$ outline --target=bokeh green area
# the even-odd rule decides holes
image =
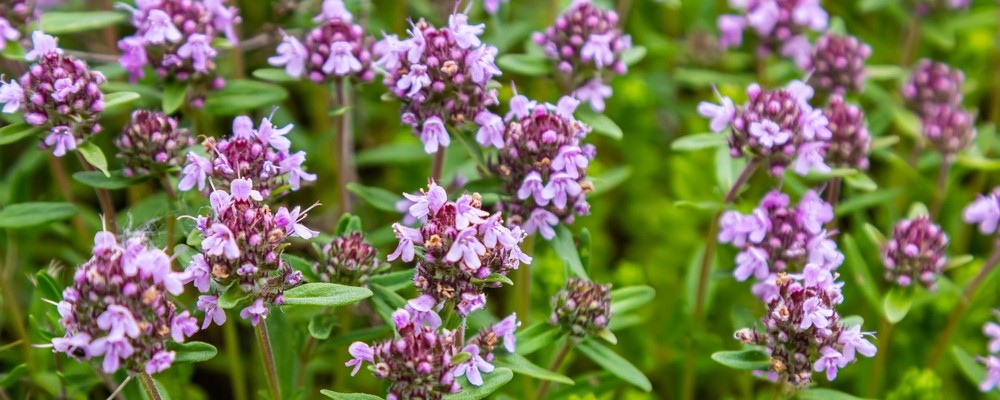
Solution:
[[[572,393],[557,385],[552,394],[603,399],[681,398],[685,369],[694,368],[696,399],[775,398],[774,386],[745,371],[732,370],[710,359],[713,352],[740,348],[732,333],[762,316],[764,305],[750,294],[750,282],[736,282],[731,275],[735,250],[720,245],[710,275],[707,322],[700,326],[692,320],[699,262],[710,220],[742,164],[731,159],[725,147],[685,151],[671,147],[676,139],[709,131],[706,121],[694,111],[701,100],[714,100],[713,88],[738,100],[752,81],[775,88],[806,74],[774,56],[759,62],[751,44],[723,52],[715,46],[715,19],[731,11],[725,0],[623,0],[594,2],[617,9],[634,44],[646,48],[646,57],[612,82],[614,93],[605,113],[622,129],[621,140],[594,133],[587,139],[599,152],[589,171],[600,194],[590,198],[592,215],[578,219],[572,229],[591,234],[589,273],[592,279],[619,287],[648,284],[657,290],[656,299],[625,323],[614,349],[644,372],[654,386],[650,394],[621,383],[581,355],[571,355],[562,373],[589,382],[606,382],[589,393]],[[995,0],[976,0],[969,11],[938,13],[916,21],[920,32],[915,58],[933,58],[965,71],[965,106],[976,111],[979,138],[952,169],[939,222],[951,238],[949,257],[974,256],[972,261],[947,271],[937,293],[919,292],[908,315],[878,347],[887,354],[885,366],[865,358],[843,369],[834,383],[817,374],[817,385],[862,397],[904,399],[959,399],[995,396],[981,393],[949,349],[936,365],[925,365],[931,348],[960,298],[961,287],[976,275],[995,243],[960,220],[963,206],[1000,183],[995,122],[1000,114],[1000,10]],[[884,233],[916,203],[931,204],[939,155],[913,150],[919,123],[903,109],[898,91],[910,66],[901,64],[906,33],[913,19],[909,0],[824,1],[832,30],[854,35],[873,47],[866,90],[850,99],[865,109],[876,146],[868,174],[875,187],[847,186],[838,213],[839,246],[852,237],[858,250],[840,270],[845,299],[838,312],[864,318],[864,329],[884,334],[879,299],[866,298],[857,281],[858,269],[866,269],[879,293],[887,292],[878,249],[863,228],[868,223]],[[381,99],[385,90],[379,81],[357,86],[352,109],[360,183],[394,193],[411,192],[425,185],[431,160],[398,117],[399,103]],[[323,203],[306,221],[313,228],[329,234],[337,225],[339,200],[328,88],[308,83],[281,83],[290,92],[274,114],[277,123],[294,123],[293,147],[308,151],[308,169],[318,174],[318,182],[284,198],[289,205]],[[52,311],[28,280],[36,271],[48,269],[66,285],[74,267],[87,259],[91,237],[81,237],[68,221],[31,230],[5,232],[1,251],[15,300],[23,305],[33,343],[46,342],[34,330],[35,323],[45,327],[44,311]],[[252,397],[265,388],[249,324],[235,328],[242,344],[204,363],[179,365],[157,376],[174,399],[232,398],[231,378],[243,373]],[[0,148],[0,204],[63,199],[47,155],[28,140]],[[568,1],[510,1],[496,17],[483,14],[479,1],[472,4],[472,20],[487,22],[485,41],[499,47],[500,55],[537,52],[529,33],[546,28]],[[318,389],[329,388],[342,392],[382,393],[381,383],[364,371],[352,379],[346,366],[348,338],[332,338],[319,344],[309,368],[318,375],[303,398],[319,398]],[[455,5],[450,1],[366,1],[361,14],[369,33],[405,31],[407,18],[423,18],[442,25]],[[136,230],[162,229],[166,199],[151,182],[112,192],[126,224]],[[31,351],[36,366],[31,383],[57,396],[61,373],[74,393],[104,384],[92,370],[60,356],[59,365],[49,349]],[[950,342],[971,355],[987,353],[981,324],[994,318],[990,311],[1000,305],[1000,287],[994,276],[988,277]],[[242,37],[309,25],[310,13],[299,12],[275,21],[276,8],[290,5],[314,11],[317,2],[241,0]],[[293,314],[273,312],[269,323],[286,388],[299,388],[297,358],[308,336],[304,322]],[[541,243],[535,253],[531,321],[548,318],[549,298],[565,281],[561,259]],[[745,212],[754,207],[765,192],[779,186],[794,197],[824,181],[786,175],[782,181],[757,173],[732,207]],[[515,83],[519,93],[554,103],[561,95],[551,79],[503,71],[501,99],[506,105]],[[357,211],[371,240],[387,255],[394,244],[389,225],[400,217],[359,200]],[[18,324],[6,311],[1,315],[0,370],[22,363],[27,355],[16,345]],[[221,73],[228,78],[249,77],[274,53],[273,45],[247,51],[240,71],[230,57],[220,57]],[[98,203],[91,188],[70,181],[88,233],[100,228]],[[94,53],[109,53],[98,31],[59,37],[62,47]],[[444,175],[474,177],[474,165],[458,143],[449,149]],[[143,94],[142,106],[158,107],[157,92],[142,92],[149,79],[130,87],[118,66],[100,66],[118,86]],[[94,139],[111,157],[112,139],[127,120],[127,112],[104,116],[105,131]],[[205,115],[198,136],[227,136],[231,118]],[[509,310],[516,287],[491,292],[490,309],[494,316]],[[527,378],[516,377],[495,398],[525,399]],[[226,331],[216,326],[199,334],[198,340],[222,344]],[[102,2],[70,1],[59,10],[99,9]],[[181,196],[194,211],[205,204],[196,193]],[[314,254],[308,246],[298,244],[292,251],[307,258]],[[535,363],[546,366],[555,348],[541,353]],[[81,168],[74,158],[62,160],[71,174]],[[5,59],[0,65],[9,77],[17,66]],[[135,384],[125,390],[129,399],[141,397]],[[271,108],[260,108],[254,119],[269,115]],[[362,3],[347,1],[352,10],[362,10]],[[120,168],[120,160],[110,157],[112,169]],[[119,36],[129,32],[124,25],[117,26]],[[192,292],[182,298],[194,303]],[[108,378],[120,383],[122,374]]]

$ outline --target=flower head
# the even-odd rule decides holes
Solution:
[[[549,320],[551,324],[559,326],[572,336],[579,338],[596,334],[607,327],[612,315],[611,310],[610,285],[602,285],[586,280],[578,278],[570,278],[565,285],[551,300],[553,312]]]
[[[897,223],[893,230],[892,237],[888,239],[882,249],[883,261],[885,268],[885,278],[889,281],[903,287],[910,286],[914,281],[919,282],[930,290],[935,290],[937,277],[943,272],[946,262],[946,251],[949,241],[948,237],[939,226],[930,221],[926,216],[911,219],[906,219]]]

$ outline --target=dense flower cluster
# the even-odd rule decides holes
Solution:
[[[825,34],[817,40],[807,58],[801,66],[812,74],[809,81],[819,90],[842,95],[849,91],[860,92],[863,86],[865,77],[864,72],[865,61],[870,57],[872,51],[870,46],[851,36],[831,34]]]
[[[314,274],[323,282],[330,282],[348,285],[365,286],[371,277],[386,272],[391,265],[382,262],[377,256],[377,251],[375,247],[368,243],[360,232],[353,232],[348,234],[335,237],[329,243],[322,247],[320,254],[320,262],[314,263],[312,269]]]
[[[195,217],[197,230],[201,235],[201,253],[195,254],[187,268],[185,283],[192,282],[200,292],[210,294],[201,296],[198,301],[198,308],[205,312],[205,327],[212,320],[221,325],[226,319],[224,311],[219,307],[218,298],[222,291],[231,290],[239,291],[244,294],[236,298],[248,298],[254,303],[240,311],[241,318],[248,319],[256,326],[268,313],[268,305],[282,305],[284,291],[299,284],[303,278],[302,273],[294,270],[281,256],[288,237],[312,238],[318,234],[301,224],[308,210],[280,208],[273,214],[268,206],[264,204],[262,194],[253,188],[251,180],[240,178],[232,180],[230,192],[220,189],[213,191],[210,197],[213,214],[211,218],[203,216]]]
[[[168,341],[182,342],[198,331],[197,320],[186,311],[180,312],[167,294],[178,295],[182,293],[185,274],[171,271],[171,258],[161,250],[150,246],[143,234],[136,234],[119,243],[111,232],[102,231],[95,235],[91,259],[77,268],[72,285],[63,291],[63,299],[58,304],[60,322],[66,331],[65,336],[52,339],[54,350],[80,360],[87,360],[103,357],[102,368],[105,373],[113,373],[122,368],[132,374],[160,372],[170,367],[175,357],[175,352],[166,350]]]
[[[221,88],[224,84],[222,78],[217,76],[215,61],[218,51],[212,46],[218,35],[224,34],[227,40],[234,45],[238,42],[234,26],[241,22],[238,8],[226,4],[226,0],[148,0],[135,3],[138,9],[132,9],[132,23],[136,29],[136,34],[120,39],[118,46],[122,53],[119,63],[130,75],[133,82],[145,75],[145,67],[150,65],[159,77],[174,79],[179,82],[191,83],[187,98],[196,107],[200,107],[207,91]]]
[[[745,0],[743,1],[729,1],[730,5],[741,10],[741,15],[721,15],[716,22],[720,33],[720,46],[724,48],[739,46],[743,40],[743,30],[749,27],[755,32],[759,40],[759,52],[765,55],[770,52],[778,51],[782,55],[794,60],[809,58],[810,45],[805,33],[809,31],[821,32],[827,28],[829,16],[820,4],[820,0]]]
[[[505,192],[511,196],[499,205],[509,215],[511,224],[522,226],[528,235],[538,232],[547,240],[555,236],[554,227],[560,223],[572,224],[576,215],[588,215],[590,207],[584,195],[594,189],[592,183],[587,180],[587,170],[590,162],[596,155],[596,148],[592,145],[581,143],[591,128],[575,119],[573,114],[580,101],[571,97],[563,97],[557,105],[537,103],[522,95],[515,95],[510,102],[510,110],[506,117],[507,123],[504,128],[502,121],[495,121],[500,126],[495,130],[481,131],[478,139],[482,142],[493,143],[499,150],[495,160],[490,161],[490,169],[501,179]]]
[[[903,86],[901,91],[907,107],[922,117],[936,108],[944,106],[959,107],[962,103],[963,98],[962,87],[965,80],[964,74],[961,70],[955,69],[946,64],[926,59],[921,59],[914,68],[909,79]]]
[[[180,166],[184,151],[196,143],[187,129],[178,127],[177,120],[159,111],[137,110],[131,114],[131,120],[124,128],[120,136],[115,139],[115,144],[119,151],[118,156],[124,163],[124,176],[145,175],[154,172],[162,172],[168,169]]]
[[[937,277],[944,269],[946,262],[946,251],[949,240],[946,234],[926,216],[922,216],[911,219],[902,220],[895,225],[892,235],[883,246],[882,253],[886,279],[902,287],[907,287],[916,281],[931,290],[935,290]]]
[[[962,107],[956,106],[941,106],[930,108],[922,117],[922,134],[930,142],[932,146],[944,156],[947,161],[952,161],[957,153],[971,145],[976,136],[977,132],[973,115]]]
[[[207,194],[211,187],[205,183],[209,179],[215,184],[226,186],[237,178],[245,178],[254,180],[263,197],[270,197],[275,189],[287,184],[291,191],[299,190],[302,181],[316,181],[316,175],[306,172],[303,168],[306,155],[305,151],[290,152],[291,142],[284,136],[293,128],[291,124],[281,128],[274,126],[269,118],[263,118],[258,128],[254,129],[252,120],[246,116],[240,116],[234,119],[232,137],[217,142],[214,138],[207,138],[203,144],[208,155],[208,159],[193,152],[187,153],[187,164],[182,171],[183,176],[178,185],[180,190],[187,191],[197,186],[198,190]]]
[[[7,82],[0,81],[0,100],[4,113],[23,112],[25,121],[31,125],[48,129],[48,134],[40,144],[41,148],[52,148],[55,156],[60,157],[73,150],[91,136],[100,132],[102,127],[98,124],[99,113],[104,109],[104,97],[99,86],[107,81],[101,72],[90,70],[87,64],[70,56],[64,56],[58,47],[56,38],[36,30],[32,35],[33,49],[24,56],[27,61],[36,61],[20,79]]]
[[[375,45],[374,52],[379,58],[374,64],[385,71],[384,83],[392,95],[403,101],[402,122],[412,127],[414,135],[420,138],[427,153],[435,153],[450,144],[449,128],[460,128],[471,121],[484,126],[484,119],[493,121],[496,117],[486,109],[498,104],[497,89],[489,84],[492,78],[502,74],[495,64],[497,48],[483,43],[479,36],[484,32],[485,24],[469,25],[467,14],[455,13],[450,16],[448,27],[437,28],[423,19],[412,25],[409,38],[401,40],[396,35],[387,35]]]
[[[483,289],[502,286],[499,281],[486,279],[492,276],[505,276],[510,270],[518,269],[521,263],[530,264],[531,258],[521,251],[520,244],[527,235],[517,226],[510,228],[506,227],[499,211],[491,215],[483,210],[479,194],[464,194],[454,201],[449,201],[447,194],[443,188],[431,182],[427,190],[416,195],[404,194],[413,203],[409,208],[409,214],[421,222],[420,228],[411,228],[398,223],[392,225],[399,243],[395,251],[387,257],[389,261],[400,259],[408,263],[418,258],[414,280],[416,288],[441,304],[452,301],[461,317],[484,307],[486,299]]]
[[[861,325],[845,326],[835,308],[843,299],[840,287],[844,284],[835,281],[836,277],[828,270],[811,263],[801,275],[778,274],[775,280],[774,293],[767,301],[767,311],[761,322],[763,328],[760,332],[755,328],[744,328],[736,332],[735,337],[743,343],[763,346],[771,358],[771,367],[766,374],[769,379],[786,381],[798,388],[808,387],[812,381],[813,370],[826,373],[827,380],[835,380],[838,370],[854,362],[859,354],[868,357],[873,357],[878,349],[864,337],[874,335],[870,332],[861,332]]]
[[[734,275],[737,280],[744,281],[752,276],[761,281],[772,278],[774,273],[797,270],[801,271],[808,262],[819,265],[830,271],[836,270],[844,259],[833,240],[829,239],[830,233],[824,230],[824,224],[832,220],[834,215],[832,206],[825,202],[813,191],[807,192],[796,207],[790,207],[789,196],[773,190],[765,196],[758,207],[748,216],[735,211],[727,211],[721,215],[718,239],[721,243],[730,243],[739,248]]]
[[[1000,351],[1000,324],[993,322],[987,322],[982,329],[983,332],[989,339],[988,347],[989,355],[985,357],[978,357],[978,360],[986,366],[986,375],[980,385],[980,390],[984,392],[991,391],[1000,384],[1000,357],[997,356]],[[1000,318],[1000,312],[996,315]]]
[[[550,324],[559,326],[575,338],[582,338],[589,335],[596,335],[607,328],[612,315],[611,308],[611,297],[610,293],[611,285],[603,285],[579,278],[569,278],[564,288],[559,291],[551,300],[553,311],[549,319]]]
[[[391,315],[397,332],[397,337],[371,346],[362,342],[355,342],[348,348],[352,358],[345,366],[354,367],[352,375],[356,374],[364,362],[372,363],[371,369],[377,378],[389,381],[387,400],[396,400],[416,398],[431,400],[442,399],[448,394],[458,393],[461,389],[456,377],[466,376],[469,382],[477,387],[483,384],[482,373],[493,372],[493,352],[499,338],[508,352],[516,350],[514,332],[520,324],[512,314],[500,322],[483,330],[466,342],[459,332],[441,328],[441,318],[434,310],[435,301],[431,296],[426,295],[410,300],[404,309],[399,309]]]
[[[11,0],[0,4],[0,52],[6,49],[8,42],[17,42],[21,37],[21,30],[29,21],[32,15],[30,8],[26,0]]]
[[[785,89],[765,90],[755,83],[747,88],[748,102],[737,108],[731,99],[720,95],[721,105],[705,102],[699,103],[698,112],[703,116],[711,119],[710,128],[716,132],[722,132],[730,126],[729,146],[733,157],[745,156],[762,159],[772,175],[779,176],[788,165],[794,162],[793,170],[803,176],[811,170],[826,172],[831,168],[824,163],[824,154],[832,134],[828,127],[828,120],[821,109],[814,109],[809,103],[815,89],[800,81],[793,81]]]
[[[322,7],[322,12],[313,20],[322,24],[306,34],[304,43],[294,36],[285,34],[282,43],[277,46],[277,55],[267,59],[270,64],[276,66],[284,66],[287,74],[297,78],[304,75],[311,81],[322,82],[328,79],[338,79],[348,77],[353,77],[366,82],[374,79],[374,73],[371,68],[372,60],[372,38],[365,35],[362,26],[352,23],[352,15],[346,8],[342,0],[324,0]]]
[[[924,16],[931,15],[937,12],[954,11],[968,9],[971,4],[971,0],[914,0],[914,10],[918,16]]]
[[[871,136],[868,129],[864,112],[860,107],[848,103],[839,95],[830,96],[829,103],[823,112],[828,121],[828,128],[831,134],[825,156],[827,164],[833,167],[854,168],[861,170],[867,170],[869,166],[869,155],[871,148]]]
[[[568,82],[574,90],[574,96],[581,101],[588,102],[595,111],[603,113],[605,100],[612,95],[612,88],[605,84],[605,72],[621,75],[628,71],[621,55],[632,47],[631,37],[623,33],[619,27],[619,17],[614,10],[604,10],[594,5],[588,0],[577,0],[553,22],[555,23],[543,32],[536,32],[532,37],[534,42],[541,46],[546,56],[556,61],[556,69]]]
[[[964,209],[963,214],[964,221],[970,224],[977,224],[982,234],[993,234],[997,232],[998,225],[1000,225],[1000,186],[986,195],[980,196]]]

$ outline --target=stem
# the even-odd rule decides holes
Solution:
[[[236,330],[235,323],[223,324],[225,347],[230,368],[231,388],[236,400],[247,400],[245,373],[244,374],[243,365],[240,355],[240,340]]]
[[[830,180],[827,195],[827,202],[832,206],[830,207],[835,207],[839,201],[842,183],[842,179],[839,177],[835,177]]]
[[[65,200],[71,203],[75,203],[75,201],[71,186],[65,166],[61,158],[49,154],[50,167],[54,178],[62,193]],[[81,215],[77,214],[71,220],[72,224],[77,232],[78,237],[84,240],[90,236]]]
[[[559,369],[570,352],[572,347],[572,340],[568,337],[564,340],[564,344],[550,364],[548,370],[555,372]],[[545,398],[552,381],[544,380],[539,387],[538,392],[535,398],[540,399]]]
[[[176,232],[176,219],[175,215],[177,195],[170,184],[169,179],[165,174],[160,179],[161,184],[171,200],[172,200],[169,211],[166,216],[166,223],[167,227],[166,238],[166,253],[169,255],[173,255],[173,250],[175,242]]]
[[[109,192],[105,189],[95,188],[96,193],[101,207],[104,214],[104,220],[112,233],[117,234],[117,219],[115,209]],[[82,166],[89,171],[95,171],[95,168],[87,162],[80,152],[75,152]]]
[[[256,336],[259,350],[263,363],[271,400],[281,400],[281,393],[278,380],[274,358],[265,321],[261,320],[255,327]]]
[[[23,349],[25,361],[28,366],[29,371],[35,372],[34,356],[27,330],[25,328],[27,322],[23,318],[20,307],[10,285],[9,279],[15,269],[16,258],[16,243],[12,232],[8,229],[7,234],[7,265],[0,265],[0,290],[4,304],[8,307],[9,314],[12,320],[15,332]]]
[[[434,157],[432,167],[432,180],[440,185],[440,181],[443,169],[445,158],[446,147],[440,147]]]
[[[968,283],[963,291],[963,295],[953,309],[944,329],[936,341],[928,360],[926,367],[933,370],[938,364],[938,360],[945,350],[964,313],[969,307],[978,288],[995,268],[1000,260],[1000,250],[995,249],[993,253],[983,266],[978,274],[973,280]]]
[[[336,128],[337,145],[335,144],[336,154],[339,154],[338,165],[338,177],[341,194],[341,203],[340,210],[342,214],[350,213],[353,208],[351,194],[347,187],[348,183],[355,181],[356,177],[354,158],[354,146],[352,129],[351,110],[345,110],[339,117],[339,123]],[[339,79],[334,85],[336,96],[334,108],[350,107],[351,100],[350,83]]]
[[[883,318],[881,324],[878,341],[878,349],[871,374],[871,378],[869,385],[868,397],[874,398],[881,387],[881,375],[885,366],[889,354],[890,342],[890,337],[895,325]]]
[[[532,282],[531,265],[524,264],[520,266],[515,275],[517,292],[516,297],[516,310],[519,316],[519,320],[525,325],[529,325],[530,312],[531,308],[531,286]],[[522,245],[525,254],[532,256],[534,248],[534,234],[526,238]]]
[[[944,200],[945,194],[947,188],[948,178],[951,163],[949,156],[945,155],[944,154],[939,167],[936,184],[936,189],[933,200],[931,210],[931,219],[936,220]]]
[[[144,372],[138,375],[141,385],[149,400],[162,400],[163,398],[155,384],[152,377],[147,373]]]
[[[300,388],[305,387],[308,363],[314,349],[317,343],[316,339],[310,334],[306,343],[300,355],[298,375],[296,381],[296,387]]]
[[[130,381],[132,380],[133,376],[127,376],[125,380],[120,384],[116,387],[110,385],[110,380],[106,381],[109,383],[109,387],[114,388],[113,392],[106,398],[109,400],[113,398],[121,398],[121,393]],[[103,376],[107,379],[107,374]],[[155,390],[155,384],[154,386],[154,392]],[[149,398],[152,399],[152,397]]]
[[[906,67],[910,65],[913,57],[916,52],[916,48],[919,42],[920,31],[919,29],[919,18],[911,18],[910,23],[907,29],[900,65]]]

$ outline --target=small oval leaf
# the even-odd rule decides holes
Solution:
[[[92,142],[87,142],[77,148],[77,150],[90,165],[103,173],[106,177],[110,177],[110,174],[108,170],[108,162],[102,150],[97,145]]]
[[[477,400],[486,398],[508,382],[513,378],[513,373],[511,369],[499,367],[492,372],[483,374],[483,384],[479,386],[471,385],[464,376],[458,380],[462,386],[461,392],[454,394],[447,395],[443,398],[447,400]]]
[[[196,341],[181,343],[170,341],[168,345],[168,349],[176,352],[175,363],[181,363],[192,362],[194,363],[207,361],[215,357],[218,351],[214,346],[208,343]]]
[[[114,92],[104,96],[104,113],[109,113],[116,112],[120,110],[128,108],[127,106],[141,98],[140,94],[133,92]]]
[[[44,130],[40,127],[34,127],[24,122],[20,122],[5,126],[0,129],[0,145],[10,144],[31,136],[36,136]]]
[[[886,294],[883,300],[883,308],[887,321],[893,324],[900,322],[906,316],[912,305],[913,299],[913,290],[894,287]]]
[[[98,11],[85,12],[78,11],[74,12],[47,12],[41,16],[41,25],[47,34],[55,35],[88,31],[102,28],[123,22],[127,19],[125,14],[120,12]]]
[[[652,301],[657,292],[652,287],[644,285],[638,286],[634,286],[622,288],[611,291],[611,311],[613,315],[620,315],[626,312],[637,309],[649,302]]]
[[[365,288],[341,285],[330,283],[307,283],[288,290],[284,292],[284,301],[283,305],[293,305],[340,306],[356,303],[364,299],[372,296],[371,290]]]
[[[378,396],[362,393],[342,393],[324,389],[319,391],[321,394],[329,398],[336,400],[383,400],[383,398]]]
[[[736,351],[721,351],[713,353],[711,357],[714,361],[731,368],[743,370],[768,370],[771,366],[771,357],[766,354],[763,349],[755,347]]]
[[[72,203],[58,202],[29,202],[9,205],[0,210],[0,228],[16,229],[37,226],[69,218],[77,214],[78,210]]]
[[[728,145],[726,135],[719,133],[710,132],[708,133],[702,133],[683,136],[675,140],[671,144],[671,150],[678,151],[692,151],[710,148],[722,147]]]
[[[516,374],[529,376],[536,379],[545,380],[568,385],[574,385],[573,380],[566,376],[539,366],[519,354],[514,353],[512,354],[505,354],[500,356],[495,359],[494,364],[498,367],[505,367],[510,369]]]
[[[521,75],[532,77],[545,76],[550,74],[552,70],[552,62],[542,54],[505,54],[496,59],[496,65],[502,70],[506,72],[512,72]]]
[[[604,369],[604,370],[613,374],[625,381],[647,392],[652,390],[651,384],[647,377],[637,368],[624,358],[609,348],[591,338],[587,338],[576,347],[582,353]]]
[[[396,207],[396,203],[403,197],[381,188],[365,186],[352,181],[347,186],[348,190],[357,195],[374,207],[380,210],[391,212],[397,212]]]
[[[102,172],[96,171],[81,171],[73,174],[73,179],[90,187],[114,190],[118,189],[122,189],[147,180],[151,177],[145,175],[139,176],[125,177],[122,170],[110,171],[110,176],[105,176]]]
[[[214,115],[231,116],[264,107],[276,105],[288,98],[288,92],[282,87],[274,84],[249,80],[236,80],[228,82],[222,89],[207,94],[203,110]]]

